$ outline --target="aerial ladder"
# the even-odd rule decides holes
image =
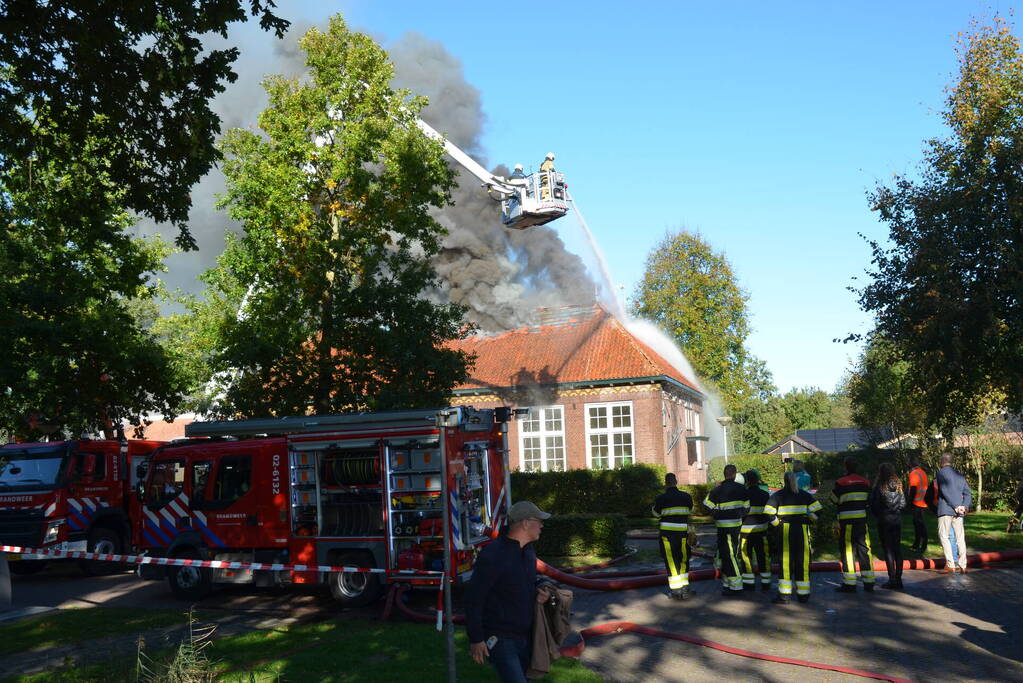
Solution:
[[[500,202],[502,223],[509,229],[522,229],[545,224],[567,214],[569,197],[563,174],[553,169],[554,154],[547,154],[546,160],[539,171],[527,175],[523,174],[521,165],[516,165],[515,170],[509,178],[495,176],[423,120],[417,118],[416,123],[427,137],[441,142],[448,154],[478,179],[491,197]]]

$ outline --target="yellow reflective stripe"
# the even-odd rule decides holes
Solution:
[[[709,509],[716,509],[717,505],[708,498],[704,500],[704,506]]]
[[[722,510],[727,510],[748,507],[748,501],[740,500],[738,501],[732,501],[724,502],[717,504],[717,509]]]
[[[803,505],[787,505],[789,506],[782,505],[778,510],[777,514],[784,515],[806,514],[808,510],[807,506]]]
[[[814,500],[812,504],[807,508],[811,512],[815,512],[820,510],[823,508],[822,504],[818,501]]]
[[[763,513],[766,514],[773,515],[777,513],[777,508],[772,505],[765,505],[763,508]]]
[[[690,507],[672,507],[663,509],[661,513],[663,515],[686,515],[690,514]]]
[[[685,531],[689,528],[687,523],[681,523],[661,521],[659,528],[662,530]]]
[[[857,510],[839,511],[838,516],[839,519],[849,519],[866,518],[866,511],[861,509]]]
[[[854,492],[842,494],[839,498],[839,504],[843,503],[855,501],[867,501],[869,493],[865,492]]]
[[[744,533],[767,530],[768,526],[767,521],[762,523],[752,524],[744,524],[741,529],[741,532]]]
[[[741,527],[742,521],[739,519],[732,520],[716,520],[716,526],[720,528],[724,528]]]
[[[755,506],[749,508],[749,514],[764,514],[765,510],[764,506]]]

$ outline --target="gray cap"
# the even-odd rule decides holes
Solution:
[[[527,501],[519,501],[511,506],[508,515],[509,522],[514,524],[531,518],[542,519],[540,520],[548,519],[551,515],[539,509],[534,503]]]

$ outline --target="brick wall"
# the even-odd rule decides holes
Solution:
[[[544,392],[531,396],[523,392],[503,397],[495,395],[460,396],[451,401],[455,405],[471,405],[478,408],[488,408],[503,405],[518,407],[561,406],[563,410],[563,432],[567,469],[588,467],[587,406],[594,404],[627,402],[631,404],[633,452],[635,462],[664,465],[677,474],[680,483],[702,483],[706,481],[706,469],[698,468],[697,451],[698,445],[685,440],[685,395],[672,389],[663,390],[660,384],[578,389]],[[509,429],[510,462],[514,469],[523,469],[523,461],[520,446],[520,422],[514,420]],[[690,406],[698,412],[701,406],[689,399]],[[666,453],[676,433],[677,438],[670,452]]]

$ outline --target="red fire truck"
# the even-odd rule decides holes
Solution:
[[[0,544],[36,548],[121,554],[131,541],[130,504],[134,484],[133,476],[148,454],[163,443],[154,441],[77,440],[36,443],[14,443],[0,448],[0,501]],[[43,555],[11,556],[11,572],[23,574],[34,573],[44,566]],[[104,563],[82,562],[83,570],[97,575],[110,569]]]
[[[167,445],[152,454],[135,532],[135,544],[150,556],[243,562],[379,568],[386,572],[360,573],[142,565],[139,574],[145,579],[167,578],[174,594],[190,601],[205,596],[215,583],[251,583],[262,587],[287,583],[327,583],[334,598],[349,606],[365,605],[377,598],[386,582],[439,583],[441,574],[426,575],[412,570],[445,572],[454,582],[468,578],[476,549],[487,542],[506,512],[510,495],[506,439],[510,408],[476,410],[465,406],[442,409],[194,423],[186,427],[187,440]]]

